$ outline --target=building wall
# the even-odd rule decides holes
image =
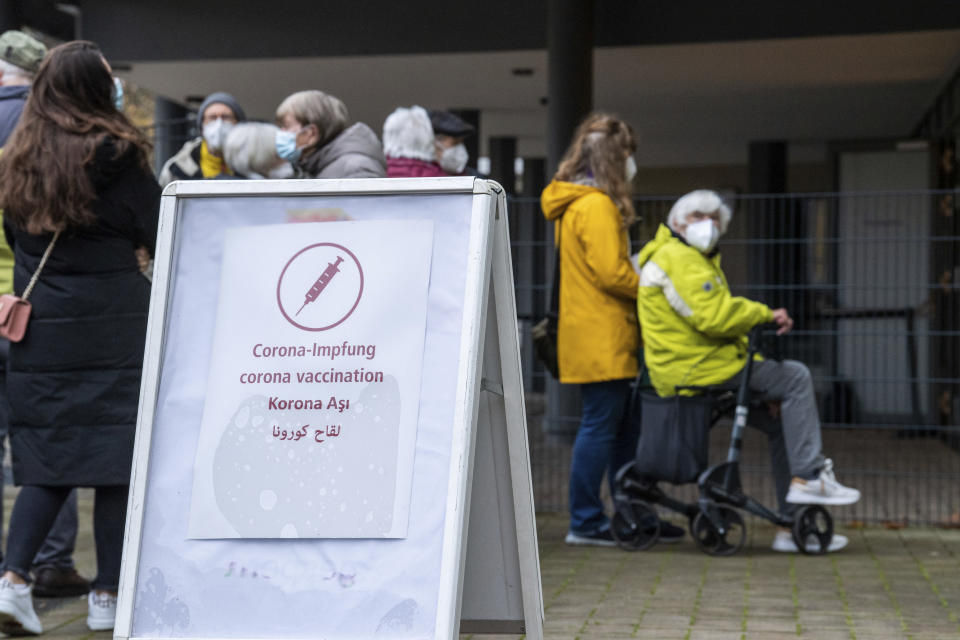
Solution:
[[[748,173],[746,165],[709,165],[703,166],[669,167],[639,167],[634,189],[636,194],[643,195],[682,194],[698,188],[709,188],[723,190],[734,190],[740,193],[747,192]],[[833,187],[833,179],[830,166],[826,163],[804,163],[790,165],[788,169],[788,191],[794,192],[830,191]]]

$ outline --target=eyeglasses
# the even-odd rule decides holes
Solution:
[[[214,105],[207,108],[202,117],[202,124],[209,124],[219,119],[228,124],[236,124],[238,121],[232,110],[227,107],[217,108],[218,105]]]

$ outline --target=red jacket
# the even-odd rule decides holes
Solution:
[[[449,175],[435,163],[411,158],[387,157],[387,177],[445,177]]]

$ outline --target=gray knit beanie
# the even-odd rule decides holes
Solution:
[[[245,113],[235,98],[230,94],[223,92],[214,92],[205,98],[198,109],[197,116],[197,124],[198,130],[202,130],[203,125],[202,120],[206,108],[215,103],[221,103],[227,105],[234,113],[238,122],[242,122],[246,120]]]

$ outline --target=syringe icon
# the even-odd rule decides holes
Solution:
[[[338,266],[343,262],[343,258],[338,256],[336,262],[332,263],[328,263],[328,265],[306,294],[304,303],[294,316],[298,316],[306,305],[316,300],[319,295],[325,288],[339,270]]]

